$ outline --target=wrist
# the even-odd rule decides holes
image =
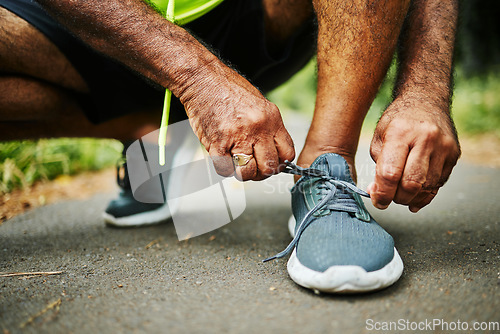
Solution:
[[[194,52],[188,55],[180,62],[174,64],[167,75],[168,81],[165,85],[176,96],[177,96],[184,105],[203,92],[210,89],[213,78],[219,70],[218,64],[219,60],[207,50],[206,50],[210,55],[203,54],[203,52]]]
[[[384,112],[384,113],[397,113],[400,111],[419,111],[431,114],[443,114],[450,115],[450,102],[448,95],[444,96],[435,92],[429,92],[426,90],[408,90],[395,95],[394,100]]]

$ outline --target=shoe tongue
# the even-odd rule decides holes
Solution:
[[[349,167],[345,159],[341,156],[337,154],[331,153],[327,153],[320,156],[311,164],[311,168],[314,168],[329,173],[327,174],[337,180],[348,181],[346,182],[354,183],[351,177]]]

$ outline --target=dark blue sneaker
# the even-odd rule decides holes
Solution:
[[[370,216],[359,195],[370,196],[355,186],[350,174],[349,168],[345,160],[337,154],[329,153],[318,157],[310,168],[301,168],[290,163],[287,172],[302,176],[291,190],[293,215],[289,222],[289,228],[294,239],[284,251],[266,260],[283,257],[292,251],[287,267],[290,276],[298,285],[318,291],[333,293],[365,292],[384,288],[396,282],[402,274],[403,263],[394,245],[393,238]]]
[[[145,203],[135,200],[130,186],[127,166],[126,162],[117,166],[117,182],[121,189],[117,198],[112,200],[108,205],[103,214],[103,219],[108,226],[119,227],[136,227],[157,224],[164,222],[171,218],[172,214],[167,204],[159,203]]]
[[[117,182],[121,190],[117,198],[112,200],[108,205],[103,214],[103,219],[108,226],[119,227],[138,227],[162,223],[169,220],[178,208],[167,204],[165,198],[175,198],[179,196],[182,190],[185,168],[176,168],[172,169],[167,173],[162,173],[163,177],[161,183],[159,179],[151,179],[143,184],[140,190],[141,194],[141,198],[151,197],[149,203],[139,201],[135,199],[130,184],[127,163],[123,162],[117,167]],[[188,141],[181,136],[176,140],[178,141],[166,148],[167,166],[177,166],[190,161],[196,153],[200,146],[197,141],[192,140]],[[159,145],[150,143],[143,142],[143,146],[145,150],[151,150],[152,154],[157,154]],[[163,203],[159,203],[155,195],[164,193]],[[127,146],[125,146],[123,155],[125,156]]]

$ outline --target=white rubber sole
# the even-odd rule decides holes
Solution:
[[[105,212],[103,214],[103,218],[106,224],[115,227],[137,227],[158,224],[171,218],[172,215],[169,209],[168,205],[165,204],[155,210],[150,211],[137,214],[130,216],[117,218]]]
[[[324,272],[319,272],[306,267],[297,258],[295,248],[289,259],[287,267],[288,272],[293,281],[302,286],[307,288],[312,289],[316,292],[337,293],[359,293],[379,290],[389,286],[396,282],[402,274],[403,270],[403,263],[395,247],[394,249],[394,258],[385,266],[377,271],[368,272],[362,267],[353,265],[339,266],[334,266],[329,268]],[[295,224],[295,218],[292,216],[289,221],[288,227],[292,237],[294,236]]]

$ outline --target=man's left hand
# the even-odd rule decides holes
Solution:
[[[395,100],[386,110],[377,125],[371,145],[370,153],[376,164],[376,172],[375,179],[368,188],[374,206],[380,209],[386,209],[392,201],[409,206],[410,211],[416,212],[431,202],[436,195],[439,189],[447,180],[460,155],[460,148],[453,123],[448,113],[443,111],[427,102],[414,101],[410,103],[401,98]]]

